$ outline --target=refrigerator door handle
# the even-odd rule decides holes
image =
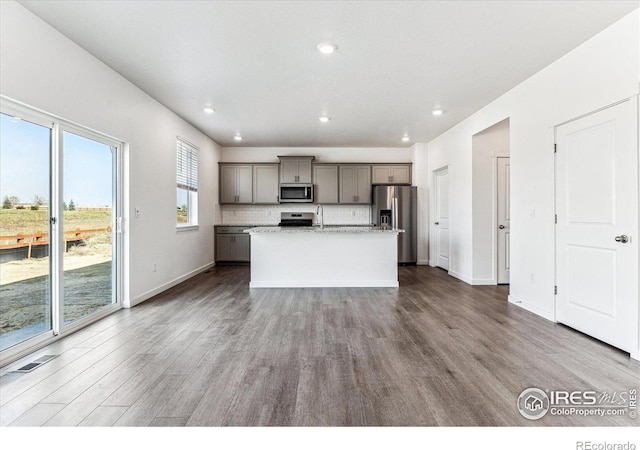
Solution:
[[[398,199],[394,196],[392,199],[392,229],[397,231],[398,227],[398,202],[397,204]]]

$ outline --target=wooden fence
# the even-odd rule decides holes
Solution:
[[[15,235],[0,236],[0,251],[6,251],[27,248],[26,258],[31,258],[34,248],[44,246],[49,244],[49,233],[38,231],[30,234],[19,233]],[[77,229],[63,232],[64,240],[64,248],[66,253],[70,245],[77,244],[85,240],[91,236],[103,232],[111,232],[112,228],[110,227],[91,229]]]

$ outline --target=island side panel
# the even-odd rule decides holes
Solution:
[[[283,233],[251,233],[251,288],[264,287],[398,287],[397,246],[398,233]]]

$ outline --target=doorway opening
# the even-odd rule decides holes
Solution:
[[[509,284],[510,251],[510,120],[507,118],[472,136],[472,285],[482,285]]]

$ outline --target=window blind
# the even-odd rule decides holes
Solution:
[[[194,147],[179,138],[177,141],[177,187],[192,191],[197,192],[198,188],[198,149]]]

